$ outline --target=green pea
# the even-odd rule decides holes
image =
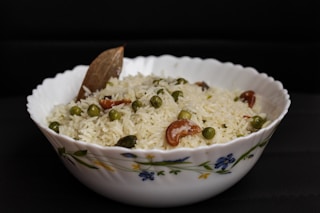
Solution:
[[[49,124],[49,128],[51,129],[57,133],[59,133],[59,129],[60,123],[56,121],[54,121]]]
[[[82,110],[79,106],[75,105],[76,106],[72,106],[69,111],[71,115],[76,115],[80,116],[82,112]]]
[[[175,101],[176,103],[178,101],[179,97],[183,97],[183,92],[179,90],[175,90],[177,91],[172,92],[172,94],[171,94]]]
[[[181,84],[185,84],[189,82],[185,79],[183,78],[182,78],[178,78],[176,81],[176,85]]]
[[[251,121],[250,123],[253,128],[257,129],[261,129],[264,123],[265,123],[265,119],[264,119],[260,116],[257,115],[253,116]]]
[[[160,78],[161,79],[157,79],[153,80],[153,84],[157,86],[158,86],[160,82],[162,79]]]
[[[118,120],[121,118],[121,113],[118,111],[114,109],[111,109],[108,114],[111,121]]]
[[[155,95],[152,97],[151,96],[150,103],[154,108],[159,108],[162,104],[162,100],[159,96]]]
[[[89,106],[87,110],[87,112],[90,117],[99,116],[100,114],[100,110],[99,106],[96,105],[96,104],[93,104],[89,105]]]
[[[115,146],[119,146],[127,148],[133,148],[135,146],[137,139],[138,138],[134,135],[129,135],[124,137],[123,137],[119,139],[117,143],[116,142]]]
[[[160,94],[164,94],[164,89],[162,88],[158,90],[157,92],[158,96]]]
[[[212,127],[207,127],[203,129],[202,132],[203,137],[207,139],[212,139],[215,135],[215,129]]]
[[[178,115],[178,119],[190,119],[192,115],[191,114],[189,111],[185,110],[181,110],[179,114]]]
[[[142,102],[138,100],[134,100],[136,101],[133,101],[131,106],[132,106],[133,111],[136,112],[138,109],[139,108],[142,106]]]

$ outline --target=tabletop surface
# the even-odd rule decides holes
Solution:
[[[135,206],[131,206],[116,202],[95,193],[80,183],[64,166],[50,144],[30,118],[26,108],[26,96],[0,98],[2,117],[0,124],[2,135],[0,155],[0,212],[104,212],[110,209],[146,212],[148,211],[163,212],[190,210],[207,209],[212,209],[212,212],[235,212],[241,210],[241,212],[270,212],[274,211],[297,212],[320,212],[320,159],[320,145],[318,137],[320,118],[320,95],[314,94],[294,93],[290,95],[292,103],[288,113],[273,136],[260,159],[249,173],[235,185],[217,196],[195,204],[171,208],[160,208],[154,209]]]

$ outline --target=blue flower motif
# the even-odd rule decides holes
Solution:
[[[154,180],[154,172],[149,172],[145,170],[143,170],[140,174],[139,172],[139,177],[141,177],[143,182],[144,181],[145,181],[149,179],[150,180]]]
[[[221,167],[222,170],[225,170],[228,166],[231,163],[235,162],[235,158],[234,158],[232,153],[229,154],[225,157],[221,157],[216,161],[215,165],[215,169],[217,169]]]
[[[121,155],[128,158],[136,158],[138,157],[134,154],[130,153],[122,153]]]

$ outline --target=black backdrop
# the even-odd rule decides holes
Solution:
[[[160,1],[130,1],[126,2],[118,1],[42,1],[36,0],[31,2],[18,0],[12,1],[4,0],[1,4],[1,18],[0,67],[2,76],[0,80],[0,86],[5,96],[16,95],[26,95],[44,78],[53,76],[57,73],[74,67],[79,64],[89,64],[93,58],[106,49],[126,43],[125,56],[172,54],[178,56],[187,55],[197,57],[212,57],[222,61],[229,61],[246,66],[251,66],[282,81],[290,91],[299,92],[320,93],[319,85],[320,29],[319,1],[314,0],[296,1],[232,1],[228,0],[212,1],[181,2],[164,0]]]

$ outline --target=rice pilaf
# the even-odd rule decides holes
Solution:
[[[75,139],[104,146],[115,146],[120,139],[127,136],[135,136],[136,140],[133,149],[160,149],[167,150],[182,147],[192,148],[220,143],[225,143],[238,137],[245,136],[268,124],[267,115],[261,111],[261,101],[259,96],[255,95],[254,105],[250,106],[247,101],[240,98],[244,91],[238,90],[232,91],[207,85],[203,82],[189,82],[183,78],[162,77],[154,75],[145,76],[141,74],[133,76],[127,76],[121,79],[111,78],[104,89],[97,91],[87,91],[87,97],[77,102],[73,100],[67,104],[55,105],[47,119],[49,125],[55,121],[59,126],[57,132]],[[202,130],[196,134],[187,134],[180,138],[178,145],[172,146],[167,141],[168,127],[173,122],[182,118],[178,116],[185,116]],[[255,116],[263,119],[263,125],[255,129],[251,119]],[[208,137],[202,131],[208,127],[214,130],[214,134]],[[97,107],[94,115],[90,115],[88,109],[91,105]],[[73,113],[71,108],[79,110]],[[109,104],[106,107],[103,103]]]

